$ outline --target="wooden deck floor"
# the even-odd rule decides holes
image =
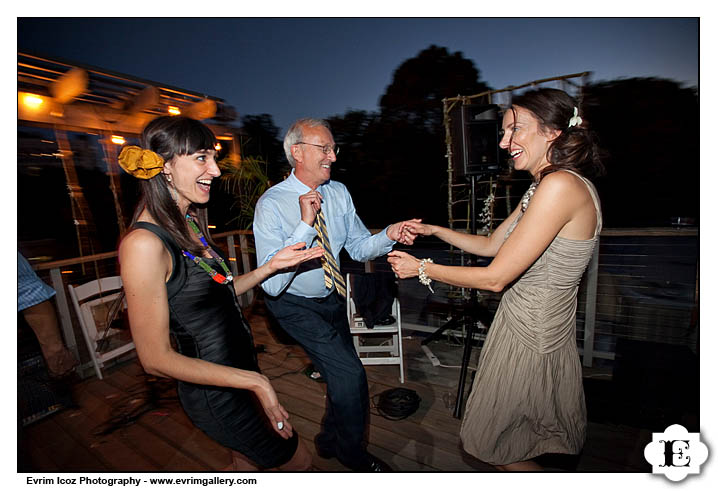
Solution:
[[[18,471],[26,472],[218,471],[229,465],[228,452],[192,425],[180,407],[172,383],[161,381],[150,385],[162,390],[148,390],[147,380],[137,360],[133,359],[109,369],[103,381],[93,377],[78,383],[72,387],[75,405],[20,429],[18,443]],[[421,398],[420,408],[408,418],[393,422],[381,416],[373,408],[369,433],[369,451],[388,462],[396,471],[463,472],[494,472],[492,468],[462,451],[459,439],[460,421],[452,416],[458,376],[458,369],[432,366],[420,348],[420,340],[408,332],[404,341],[406,376],[404,387],[414,390]],[[280,399],[291,415],[292,424],[310,450],[314,454],[313,438],[318,432],[325,405],[325,385],[310,379],[301,372],[310,361],[299,346],[284,343],[268,329],[266,318],[259,313],[250,317],[257,344],[265,347],[259,358],[261,369],[271,379]],[[651,472],[643,457],[643,448],[651,439],[651,432],[622,425],[589,422],[587,444],[578,458],[545,461],[547,469],[558,472]],[[398,366],[367,366],[370,397],[400,385]],[[436,341],[431,347],[445,365],[456,364],[461,356],[459,347]],[[111,420],[133,410],[143,413],[138,418],[106,434],[100,432]],[[323,459],[313,455],[313,465],[320,471],[347,471],[336,459]],[[156,401],[158,394],[167,396]]]

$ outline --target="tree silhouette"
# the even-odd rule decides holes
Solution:
[[[699,218],[699,106],[696,88],[684,88],[675,81],[656,78],[630,78],[590,84],[584,90],[584,106],[587,118],[600,137],[601,145],[609,154],[605,160],[606,176],[598,181],[599,192],[604,198],[602,205],[605,225],[609,227],[670,226],[672,216]]]
[[[251,157],[263,159],[267,164],[267,171],[270,181],[279,182],[290,167],[285,156],[278,128],[274,123],[271,115],[265,113],[257,115],[246,115],[242,117],[242,128],[241,155],[246,158]]]
[[[461,52],[450,53],[446,48],[431,45],[416,56],[403,62],[394,73],[392,81],[381,98],[379,116],[365,114],[363,124],[366,129],[362,139],[364,146],[361,156],[354,161],[359,182],[345,182],[355,196],[356,207],[369,227],[379,227],[398,220],[414,217],[419,217],[434,223],[445,223],[447,219],[446,207],[447,163],[445,155],[442,99],[460,94],[471,95],[490,89],[485,83],[479,81],[479,72],[472,61],[464,58]]]
[[[394,73],[392,81],[379,101],[382,119],[387,122],[401,121],[412,127],[425,128],[430,134],[440,134],[443,130],[443,99],[460,95],[471,95],[490,89],[487,85],[479,81],[480,73],[471,60],[464,58],[461,52],[450,53],[447,48],[431,45],[416,56],[403,62]]]
[[[352,194],[359,214],[370,228],[379,228],[395,221],[412,217],[420,217],[431,223],[446,224],[447,180],[442,99],[459,95],[471,95],[491,89],[479,79],[479,70],[459,52],[451,53],[445,48],[432,45],[399,66],[380,100],[380,112],[352,111],[327,118],[341,151],[332,173],[334,179],[346,184]],[[652,78],[632,78],[598,82],[584,87],[583,105],[587,120],[597,132],[608,155],[605,161],[607,175],[596,182],[603,201],[604,225],[609,227],[669,226],[674,216],[699,218],[699,147],[698,135],[699,107],[696,88],[686,88],[671,80]],[[245,140],[244,155],[260,155],[268,160],[270,177],[276,182],[282,170],[288,170],[276,129],[269,114],[243,117]]]

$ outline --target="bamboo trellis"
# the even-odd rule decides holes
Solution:
[[[511,208],[509,197],[511,186],[511,181],[508,174],[488,177],[488,180],[479,181],[473,192],[468,181],[457,176],[453,154],[453,142],[451,113],[457,105],[463,106],[476,103],[493,104],[495,96],[499,94],[508,94],[507,102],[498,105],[508,107],[514,92],[527,87],[535,87],[547,83],[558,82],[562,85],[562,89],[568,92],[572,89],[580,91],[587,81],[591,73],[587,71],[572,74],[542,79],[515,86],[508,86],[502,89],[490,90],[467,96],[460,95],[442,100],[443,108],[448,180],[448,194],[447,207],[449,228],[466,232],[470,232],[472,223],[471,210],[472,201],[480,199],[484,202],[485,206],[481,217],[485,224],[484,228],[478,233],[490,233],[493,228],[493,219],[496,202],[495,198],[499,182],[504,183],[506,215],[510,214]],[[452,264],[465,264],[465,255],[463,251],[450,247]],[[459,295],[463,296],[467,294],[466,289],[457,289],[449,294],[453,296]],[[572,80],[577,78],[581,79],[581,83],[577,84]],[[478,189],[484,190],[480,195]]]

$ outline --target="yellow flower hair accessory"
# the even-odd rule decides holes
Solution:
[[[133,176],[140,179],[150,179],[160,173],[164,164],[164,160],[161,156],[150,150],[141,148],[137,146],[127,146],[122,149],[118,159],[121,166],[124,170]]]

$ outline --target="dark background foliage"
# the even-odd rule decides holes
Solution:
[[[341,152],[332,172],[332,178],[347,184],[359,213],[369,228],[380,228],[394,221],[420,216],[427,222],[443,224],[447,222],[447,188],[448,182],[442,98],[473,95],[491,89],[480,78],[480,71],[459,52],[451,53],[445,48],[432,45],[398,67],[389,86],[381,97],[379,112],[351,111],[327,118]],[[605,227],[669,226],[673,216],[699,218],[699,108],[697,91],[670,80],[654,78],[632,78],[590,83],[583,88],[583,108],[586,118],[597,132],[606,155],[606,175],[596,181],[602,200]],[[272,180],[287,170],[278,132],[269,115],[243,117],[243,131],[251,143],[242,150],[246,154],[259,153],[267,159]]]
[[[381,228],[396,221],[417,217],[431,223],[447,225],[448,180],[442,98],[468,96],[490,90],[473,62],[442,47],[431,46],[397,67],[376,112],[351,110],[327,118],[341,151],[332,171],[332,178],[346,184],[352,194],[359,215],[369,228]],[[671,226],[674,217],[687,217],[699,225],[699,102],[696,88],[687,88],[672,80],[653,78],[630,78],[589,83],[583,87],[582,113],[598,134],[606,154],[606,175],[596,181],[603,207],[605,227],[634,227]],[[22,210],[18,228],[18,241],[24,247],[58,259],[79,255],[73,217],[61,163],[50,143],[54,138],[49,128],[18,128],[18,183],[18,210]],[[116,249],[119,236],[109,179],[97,137],[75,132],[70,136],[78,178],[96,225],[97,252]],[[242,156],[266,161],[266,173],[272,183],[280,182],[290,170],[282,146],[282,137],[270,114],[243,115],[239,132]],[[213,186],[209,212],[217,232],[237,228],[238,200],[224,185]],[[529,175],[503,168],[501,186],[510,187],[509,207],[515,207],[529,180]],[[124,173],[120,176],[122,205],[125,221],[129,220],[138,197],[136,181]],[[496,220],[506,216],[506,200],[496,207]],[[485,187],[476,194],[480,201],[488,193]],[[497,189],[497,196],[503,196],[505,189]],[[47,208],[48,199],[56,205]]]

